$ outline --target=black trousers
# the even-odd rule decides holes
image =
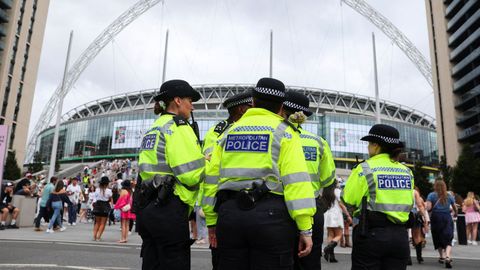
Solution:
[[[188,218],[188,206],[181,201],[177,196],[173,196],[165,206],[156,206],[154,202],[151,202],[137,214],[137,225],[139,233],[143,240],[141,253],[142,261],[142,270],[190,270],[190,242]]]
[[[360,234],[360,227],[356,226],[353,231],[353,248],[351,258],[352,256],[352,270],[362,269],[375,270],[385,269],[386,270],[405,270],[407,267],[407,262],[410,256],[409,242],[407,230],[405,227],[397,226],[389,226],[369,229],[367,235],[363,237]]]
[[[279,196],[271,195],[259,201],[254,209],[246,211],[238,209],[236,199],[227,200],[219,207],[216,231],[218,244],[219,258],[218,270],[289,270],[293,269],[294,251],[294,245],[296,241],[297,234],[297,230],[294,222],[291,218],[286,207],[283,197]]]
[[[323,209],[320,205],[320,201],[318,198],[316,201],[317,206],[317,210],[313,218],[314,218],[312,241],[313,241],[313,245],[311,253],[307,256],[302,258],[298,258],[296,250],[298,247],[298,245],[294,247],[295,249],[295,270],[320,270],[321,268],[322,245],[323,241],[324,225],[324,214]]]
[[[48,207],[40,207],[39,212],[36,219],[35,220],[35,227],[38,228],[40,227],[41,220],[43,217],[46,223],[49,219],[47,208]]]

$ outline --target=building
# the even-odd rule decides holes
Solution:
[[[108,158],[136,158],[142,136],[157,117],[153,113],[155,89],[136,91],[93,101],[73,109],[65,114],[60,127],[58,152],[60,162],[75,162]],[[315,112],[302,127],[307,130],[320,135],[328,141],[339,168],[349,169],[355,164],[357,156],[361,160],[367,158],[367,143],[360,140],[375,123],[375,102],[373,98],[330,90],[300,87],[287,87],[288,89],[305,93],[310,98],[311,108]],[[381,100],[381,120],[398,128],[401,134],[401,140],[406,142],[407,149],[405,158],[407,162],[421,161],[427,165],[438,164],[438,156],[434,118],[405,106]],[[199,124],[201,140],[210,127],[227,117],[227,112],[222,106],[223,101],[234,94],[253,89],[253,85],[222,85],[193,86],[200,92],[202,98],[194,104],[195,119]],[[41,132],[37,140],[38,149],[44,162],[49,163],[53,140],[54,126]]]
[[[436,112],[439,153],[445,156],[449,165],[455,164],[463,145],[470,144],[476,155],[480,157],[480,16],[480,2],[464,0],[446,0],[442,1],[432,0],[426,0],[426,7],[429,33]]]
[[[37,77],[37,74],[44,34],[49,4],[49,0],[0,0],[0,102],[1,108],[0,121],[0,125],[8,125],[9,129],[8,146],[9,151],[16,151],[17,162],[21,165],[24,159],[31,111]]]

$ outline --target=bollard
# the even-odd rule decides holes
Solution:
[[[467,245],[466,228],[465,215],[463,214],[458,214],[457,220],[456,222],[457,228],[457,232],[458,244],[463,245]]]

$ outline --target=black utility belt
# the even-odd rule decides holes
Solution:
[[[251,210],[255,208],[259,202],[268,199],[283,199],[282,195],[273,194],[267,190],[259,193],[258,190],[246,190],[236,191],[226,190],[222,190],[217,193],[217,201],[214,210],[218,212],[220,205],[225,202],[231,200],[235,200],[239,209],[246,211]]]
[[[407,228],[405,224],[399,224],[395,223],[388,219],[387,215],[383,213],[375,211],[367,211],[367,226],[369,229],[372,228],[394,227],[403,228]],[[361,216],[359,220],[363,220]]]

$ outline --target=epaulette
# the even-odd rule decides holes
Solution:
[[[287,124],[289,126],[296,132],[301,133],[301,131],[292,123],[287,120],[283,120],[283,122]]]
[[[228,126],[228,121],[225,120],[220,122],[215,126],[214,131],[216,134],[217,132],[219,137],[224,131],[225,131]]]
[[[175,115],[173,118],[174,121],[177,126],[186,125],[188,125],[189,124],[187,120],[183,117],[179,115]]]

